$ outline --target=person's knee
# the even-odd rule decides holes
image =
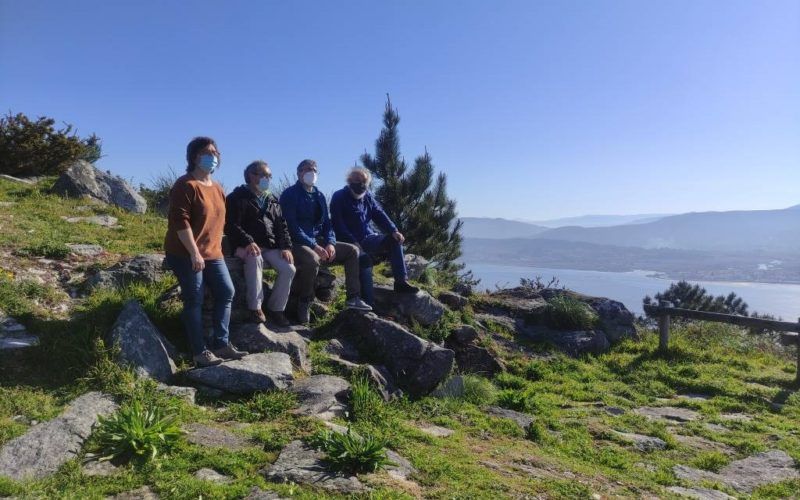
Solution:
[[[204,288],[201,282],[190,286],[182,287],[181,293],[181,297],[184,304],[184,307],[189,308],[200,306],[202,305],[204,298]]]
[[[359,261],[359,268],[362,269],[367,269],[372,267],[373,263],[372,259],[369,255],[364,253],[364,254],[359,255],[358,259]]]

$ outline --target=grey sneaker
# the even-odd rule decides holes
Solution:
[[[361,299],[360,297],[356,296],[349,299],[345,302],[346,309],[352,309],[366,311],[372,311],[372,307]]]
[[[300,324],[306,324],[310,323],[310,311],[311,301],[302,299],[298,301],[297,318]]]
[[[218,357],[213,353],[207,349],[197,355],[193,356],[193,361],[197,367],[204,367],[213,366],[221,364],[224,361]]]
[[[233,345],[229,343],[225,346],[221,348],[213,350],[213,354],[220,358],[237,360],[242,358],[248,354],[242,351],[237,350]]]

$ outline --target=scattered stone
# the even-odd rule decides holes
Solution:
[[[144,486],[142,487],[131,491],[118,494],[111,498],[111,500],[158,500],[159,498],[152,490],[149,486]]]
[[[214,470],[209,468],[202,468],[195,472],[195,476],[197,479],[223,484],[231,482],[231,478],[222,474],[221,474]]]
[[[677,465],[673,467],[673,472],[679,480],[680,479],[695,483],[704,481],[721,482],[721,478],[718,474],[711,472],[690,467],[683,465]]]
[[[432,325],[441,319],[446,310],[445,306],[426,292],[421,290],[414,294],[404,293],[396,293],[391,286],[375,284],[374,289],[374,308],[377,313],[383,316],[390,316],[398,319],[406,323],[414,321],[423,326],[428,326]]]
[[[722,468],[718,473],[704,471],[681,465],[672,468],[677,478],[692,482],[709,481],[720,483],[741,492],[749,494],[756,488],[762,485],[800,478],[800,474],[796,468],[794,460],[782,450],[773,450],[766,452],[760,453],[744,459],[735,461]]]
[[[77,456],[85,439],[90,436],[92,428],[100,415],[107,416],[118,408],[110,396],[97,392],[89,392],[75,399],[62,414],[50,421],[38,424],[28,430],[25,434],[10,441],[0,448],[0,475],[16,480],[31,478],[39,479],[55,472],[65,462]]]
[[[137,300],[129,300],[125,304],[108,337],[110,345],[119,346],[119,361],[132,367],[139,376],[154,379],[164,383],[169,382],[177,371],[175,364],[171,358],[165,345],[169,343],[154,326]]]
[[[97,225],[110,228],[117,227],[118,219],[112,216],[106,215],[94,215],[96,216],[80,217],[71,217],[61,216],[62,219],[69,223],[84,223]]]
[[[291,357],[293,363],[306,373],[310,373],[312,367],[309,359],[306,340],[294,331],[278,333],[271,331],[265,324],[245,323],[233,327],[230,332],[230,341],[240,349],[253,353],[268,351],[274,351],[286,353]]]
[[[710,396],[701,394],[688,393],[690,394],[683,394],[675,396],[679,399],[696,402],[701,402],[710,400],[711,398]]]
[[[408,460],[392,450],[386,450],[388,459],[394,464],[392,465],[388,465],[385,469],[388,474],[395,479],[408,480],[409,476],[416,473],[417,471]]]
[[[257,487],[253,487],[250,491],[248,495],[243,500],[286,500],[276,493],[271,491],[264,491]]]
[[[399,387],[413,397],[421,396],[429,393],[445,379],[453,367],[454,352],[414,335],[397,323],[380,318],[373,313],[364,313],[353,310],[346,310],[338,315],[338,337],[352,341],[361,353],[377,364],[383,364]]]
[[[133,282],[152,283],[161,279],[165,276],[166,272],[163,254],[144,254],[136,256],[130,260],[120,262],[108,269],[98,271],[87,278],[86,285],[89,289],[106,288],[121,288]]]
[[[195,404],[196,398],[197,389],[193,387],[174,386],[161,383],[157,384],[157,389],[158,389],[171,395],[185,400],[191,404]]]
[[[248,355],[240,360],[228,361],[216,366],[195,369],[188,371],[186,375],[190,380],[235,394],[248,394],[258,391],[265,391],[275,389],[286,389],[293,379],[292,368],[290,357],[284,353],[261,353]]]
[[[72,244],[68,243],[66,245],[70,250],[74,254],[79,256],[88,257],[96,257],[106,253],[103,247],[99,245],[83,244]]]
[[[426,434],[436,437],[441,438],[445,438],[453,435],[455,431],[446,428],[431,424],[425,424],[418,426],[419,430]]]
[[[408,280],[418,281],[430,264],[424,257],[412,254],[405,254],[405,262],[407,270]]]
[[[295,381],[289,390],[297,395],[299,404],[296,412],[302,415],[314,417],[324,420],[330,420],[336,417],[344,417],[347,410],[347,402],[350,391],[350,384],[342,378],[328,375],[317,375]]]
[[[753,419],[753,417],[749,415],[741,413],[728,413],[726,414],[720,414],[719,417],[720,419],[728,421],[741,422],[751,422]]]
[[[699,436],[691,436],[676,434],[672,434],[676,441],[685,446],[702,451],[716,451],[729,456],[734,454],[735,450],[729,446],[718,442],[709,440]]]
[[[713,432],[724,433],[730,432],[730,430],[726,427],[722,425],[718,424],[710,423],[705,423],[704,426],[707,429]]]
[[[494,406],[488,406],[484,411],[489,415],[498,418],[503,418],[512,420],[518,424],[523,430],[527,431],[533,422],[533,418],[526,414],[512,410]]]
[[[249,440],[226,429],[196,422],[185,427],[187,441],[193,444],[204,447],[210,447],[223,448],[231,450],[240,450],[253,445]]]
[[[34,185],[35,181],[28,179],[24,178],[20,178],[5,174],[0,174],[0,178],[13,182],[29,185]]]
[[[696,420],[700,418],[700,414],[694,411],[683,408],[673,407],[642,407],[634,410],[635,413],[642,415],[648,418],[657,420],[678,422],[682,423]]]
[[[112,475],[118,472],[119,468],[114,465],[109,461],[92,461],[85,464],[82,469],[83,475],[93,477],[104,477]]]
[[[632,444],[638,451],[647,452],[666,449],[667,443],[662,439],[655,437],[632,433],[613,431],[613,433],[624,441]]]
[[[735,500],[735,498],[723,492],[716,490],[705,488],[696,487],[690,488],[686,488],[678,486],[667,487],[667,490],[673,493],[690,498],[701,500]]]
[[[448,291],[441,291],[437,296],[438,300],[453,310],[459,311],[466,307],[469,303],[469,300],[465,297],[454,292]]]
[[[626,412],[623,408],[610,406],[607,406],[603,408],[605,412],[613,416],[618,416],[622,415]]]
[[[343,494],[360,493],[365,492],[369,489],[355,476],[343,472],[331,470],[324,464],[324,452],[312,448],[301,441],[296,440],[291,442],[282,450],[275,463],[262,471],[267,480],[279,483],[295,482],[301,484],[306,484]]]
[[[78,160],[67,169],[59,178],[53,186],[53,191],[63,196],[76,197],[87,196],[105,203],[111,204],[133,213],[145,213],[147,208],[147,201],[123,179],[96,169],[92,164],[82,160]]]

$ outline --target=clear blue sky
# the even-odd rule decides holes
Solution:
[[[81,134],[98,133],[106,155],[98,166],[142,183],[170,167],[182,171],[186,144],[195,134],[215,137],[224,155],[220,179],[229,190],[241,181],[241,171],[251,159],[267,159],[276,174],[291,174],[301,158],[316,158],[321,168],[320,187],[328,193],[342,185],[343,174],[365,149],[373,150],[387,91],[401,113],[401,147],[409,162],[427,147],[438,170],[448,174],[450,195],[458,200],[460,215],[536,219],[587,214],[618,214],[712,210],[778,208],[800,203],[800,1],[474,1],[312,2],[68,1],[0,0],[0,110],[50,116],[76,125]]]

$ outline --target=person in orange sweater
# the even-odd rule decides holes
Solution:
[[[187,173],[176,180],[169,194],[168,227],[164,245],[167,263],[179,281],[183,304],[182,319],[190,344],[195,364],[200,367],[220,364],[224,359],[241,359],[245,354],[230,344],[228,331],[234,287],[224,260],[222,250],[222,239],[226,213],[225,196],[220,184],[212,180],[211,176],[219,165],[220,153],[214,140],[208,137],[195,137],[187,146]],[[209,286],[214,297],[213,332],[210,349],[205,342],[202,323],[202,308],[205,284]]]

